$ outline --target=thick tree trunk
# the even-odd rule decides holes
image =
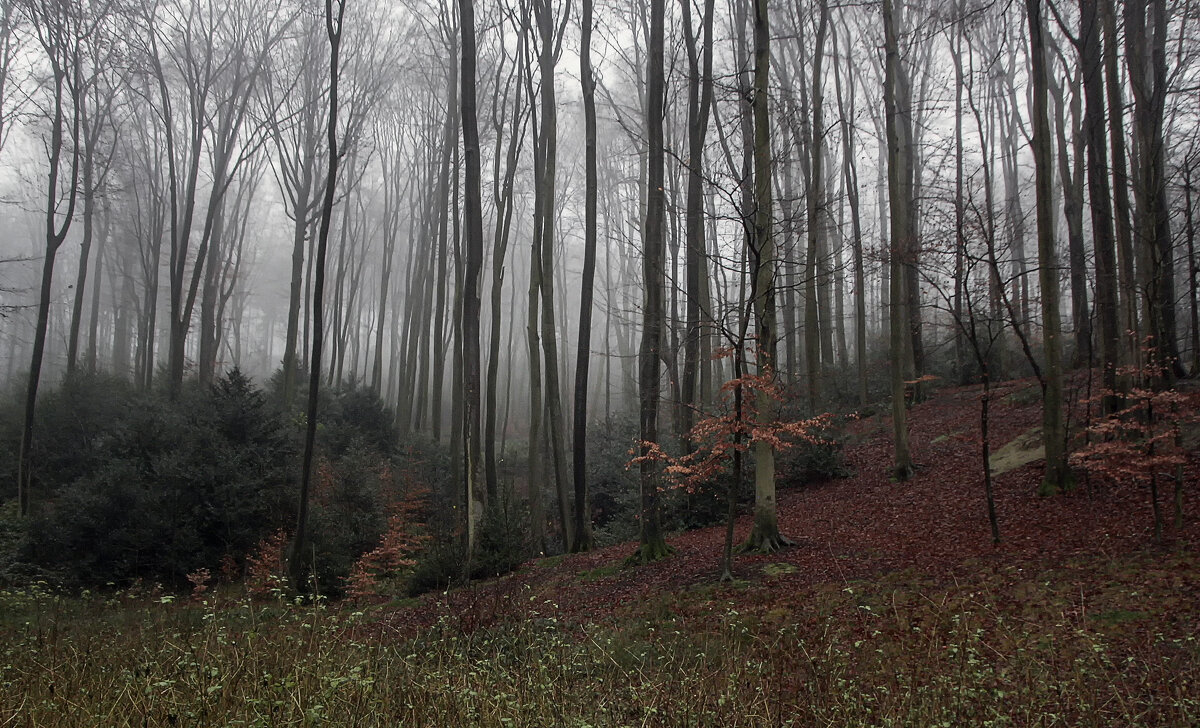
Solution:
[[[650,0],[650,29],[647,66],[646,138],[648,143],[645,221],[642,229],[643,245],[643,326],[639,354],[639,440],[641,507],[639,549],[632,558],[639,561],[655,561],[669,554],[662,529],[659,492],[660,466],[652,455],[659,442],[658,419],[664,315],[664,279],[665,219],[663,119],[665,108],[664,46],[665,24],[664,0]]]
[[[766,381],[773,381],[776,361],[776,252],[772,229],[773,202],[771,180],[772,158],[769,107],[769,74],[771,62],[770,29],[767,0],[753,0],[754,58],[753,110],[754,132],[754,193],[753,242],[754,284],[752,293],[757,321],[757,350],[758,376]],[[753,445],[755,468],[755,501],[754,524],[744,547],[750,550],[773,551],[791,543],[779,531],[776,504],[775,455],[772,443],[760,438]],[[778,405],[764,389],[760,388],[755,395],[758,423],[765,425],[775,420]]]

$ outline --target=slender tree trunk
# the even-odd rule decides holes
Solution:
[[[835,86],[842,129],[842,160],[844,185],[851,218],[853,268],[854,284],[855,354],[859,405],[865,407],[868,403],[867,380],[867,359],[866,282],[857,167],[855,159],[855,92],[854,73],[848,70],[844,77],[847,87],[843,93],[843,77],[840,71],[841,63],[837,59],[838,36],[834,25],[833,41],[835,50]],[[846,64],[852,63],[847,54]]]
[[[966,294],[965,261],[967,248],[964,158],[965,154],[963,108],[965,78],[963,66],[963,52],[964,32],[960,27],[955,36],[955,47],[952,57],[955,73],[955,244],[953,313],[956,321],[963,322],[964,308],[964,298]],[[966,358],[966,345],[961,325],[955,329],[954,342],[955,363],[959,382],[964,384],[969,381]],[[958,0],[956,9],[961,16],[965,9],[963,0]]]
[[[701,344],[703,320],[712,314],[704,283],[707,276],[707,247],[704,216],[704,149],[712,100],[712,64],[714,0],[705,0],[703,12],[700,44],[697,48],[691,12],[691,0],[680,0],[689,65],[688,94],[688,138],[687,195],[685,217],[686,256],[685,287],[686,295],[685,314],[686,324],[684,363],[681,376],[684,419],[681,427],[685,432],[690,430],[697,409],[702,405],[707,392],[699,386],[701,362]]]
[[[433,307],[433,334],[429,350],[433,355],[433,360],[430,364],[432,375],[432,391],[429,396],[430,418],[430,431],[434,440],[440,442],[443,404],[443,387],[445,370],[443,352],[447,339],[445,328],[448,293],[447,265],[450,254],[448,240],[451,214],[450,210],[451,196],[457,197],[457,168],[453,161],[453,151],[457,149],[458,112],[459,108],[457,83],[451,81],[451,105],[447,114],[445,145],[443,151],[440,202],[437,208],[439,219],[437,238],[437,257],[435,281],[436,297]],[[451,76],[456,77],[452,69]]]
[[[1189,163],[1183,170],[1184,180],[1185,228],[1188,262],[1189,300],[1191,339],[1191,377],[1200,376],[1200,295],[1197,290],[1200,280],[1200,268],[1197,263],[1195,242],[1196,234],[1195,212],[1193,204],[1194,187],[1192,182],[1193,168]]]
[[[99,233],[96,245],[95,264],[95,271],[92,289],[92,298],[89,324],[88,347],[85,353],[85,368],[88,373],[94,374],[98,371],[99,343],[99,325],[101,302],[101,295],[106,247],[108,241],[111,219],[106,204],[100,216]],[[117,326],[115,322],[118,312],[125,313],[123,301],[120,306],[114,301],[112,311],[114,319],[114,348],[115,346]],[[109,285],[114,291],[114,299],[116,298],[114,283]]]
[[[71,11],[55,7],[55,15],[40,15],[33,20],[43,25],[39,37],[52,71],[52,101],[50,135],[47,145],[49,171],[45,191],[45,247],[30,368],[26,386],[23,423],[18,456],[17,489],[19,515],[23,518],[30,514],[33,464],[33,440],[36,402],[49,325],[52,285],[56,256],[70,230],[78,197],[77,191],[80,167],[79,133],[81,121],[80,96],[80,71],[78,60],[78,41]],[[66,205],[60,215],[60,204]]]
[[[593,19],[593,0],[582,0],[580,67],[585,119],[585,245],[580,299],[579,334],[577,345],[573,419],[574,538],[570,546],[572,552],[587,551],[591,546],[591,525],[586,463],[589,366],[591,355],[591,332],[597,240],[597,126],[595,102],[595,84],[591,62],[591,42]]]
[[[500,358],[502,292],[505,275],[505,262],[510,238],[514,208],[513,187],[524,136],[523,85],[519,77],[520,71],[514,67],[515,93],[502,184],[499,164],[495,165],[494,180],[494,199],[496,214],[492,263],[492,284],[490,302],[489,356],[487,372],[484,443],[486,497],[493,503],[498,494],[499,480],[496,447],[496,430],[498,414],[497,395]],[[502,110],[496,120],[496,137],[495,158],[499,160],[503,135],[501,127],[505,115]],[[516,319],[516,309],[510,305],[510,317]],[[511,365],[506,387],[510,385],[512,376]],[[510,339],[514,327],[510,321],[509,329]],[[508,349],[511,361],[511,340]]]
[[[830,325],[828,317],[827,294],[823,290],[827,285],[826,240],[828,211],[826,207],[825,176],[823,67],[825,42],[829,24],[828,0],[820,0],[820,15],[813,53],[811,100],[812,116],[809,143],[811,158],[807,196],[807,240],[805,300],[805,345],[810,406],[814,412],[821,410],[824,368],[832,363],[825,341]]]
[[[900,108],[898,102],[902,95],[897,92],[901,73],[896,25],[892,0],[882,0],[886,51],[884,96],[886,109],[888,146],[887,161],[891,237],[891,281],[890,300],[891,382],[894,452],[893,478],[901,482],[908,480],[914,473],[909,444],[904,374],[906,324],[908,320],[906,288],[902,252],[908,250],[911,231],[911,172],[908,168],[909,154],[902,146],[903,133],[900,128],[909,110]]]
[[[328,163],[315,258],[315,276],[312,307],[313,317],[313,337],[307,408],[307,417],[296,528],[289,554],[288,565],[293,589],[300,591],[305,588],[306,571],[314,565],[308,558],[308,513],[316,435],[324,328],[323,323],[323,305],[326,253],[334,204],[339,156],[337,132],[339,71],[339,56],[346,0],[325,0],[326,29],[330,45],[330,82],[328,124],[327,129]]]
[[[540,42],[541,94],[542,122],[541,133],[543,148],[539,183],[542,200],[541,247],[541,342],[545,360],[544,372],[548,425],[563,541],[567,547],[573,542],[570,494],[570,471],[567,459],[565,438],[566,426],[563,413],[556,325],[554,281],[555,211],[557,161],[557,101],[555,97],[554,68],[557,59],[555,29],[549,0],[536,0],[535,5]]]
[[[1116,354],[1117,365],[1138,363],[1141,358],[1141,338],[1137,307],[1137,283],[1135,275],[1135,251],[1133,238],[1132,211],[1129,189],[1131,180],[1128,167],[1125,124],[1124,82],[1119,67],[1119,44],[1114,0],[1088,0],[1093,7],[1098,3],[1099,21],[1102,26],[1095,31],[1103,36],[1102,50],[1096,50],[1103,55],[1103,80],[1102,86],[1107,92],[1112,184],[1109,208],[1114,216],[1111,225],[1115,227],[1116,255],[1116,283],[1118,287],[1114,294],[1114,303],[1119,301],[1120,307],[1117,312],[1118,344],[1122,347]],[[1119,376],[1119,385],[1123,390],[1128,386],[1127,377]],[[1096,18],[1097,7],[1088,9],[1092,17]],[[1123,332],[1133,332],[1125,335],[1121,341]],[[1102,305],[1097,297],[1097,307]]]
[[[1099,320],[1102,357],[1102,380],[1105,390],[1115,393],[1118,389],[1117,372],[1119,353],[1118,308],[1114,224],[1109,183],[1105,123],[1105,93],[1100,41],[1100,20],[1097,15],[1097,0],[1079,0],[1080,14],[1080,51],[1086,106],[1083,129],[1087,148],[1087,169],[1090,207],[1092,211],[1092,229],[1096,271],[1095,298],[1097,316]],[[1107,396],[1103,402],[1104,411],[1111,414],[1121,407],[1116,396]]]
[[[1051,77],[1049,84],[1055,98],[1056,110],[1055,116],[1058,147],[1059,177],[1063,186],[1063,212],[1067,227],[1074,340],[1073,366],[1083,366],[1091,352],[1091,319],[1088,301],[1088,291],[1086,271],[1086,253],[1083,229],[1084,188],[1083,179],[1083,136],[1078,122],[1080,115],[1080,92],[1073,90],[1070,102],[1072,116],[1071,137],[1067,136],[1066,118],[1067,106],[1063,84],[1056,84]],[[1073,140],[1073,149],[1068,147],[1069,139]]]
[[[480,149],[476,105],[476,49],[474,7],[472,0],[459,0],[462,41],[461,83],[462,91],[462,126],[465,169],[465,272],[462,299],[461,335],[463,358],[463,420],[464,490],[467,509],[467,552],[472,553],[477,544],[478,530],[487,502],[487,492],[480,468],[482,461],[480,427],[480,282],[483,260],[483,235]]]
[[[94,228],[96,208],[96,187],[94,178],[95,162],[95,141],[93,135],[88,134],[84,140],[84,150],[82,158],[83,231],[68,340],[67,371],[70,375],[76,370],[79,344],[79,336],[86,290],[88,268],[91,262],[91,250],[94,237]],[[98,286],[98,281],[94,281],[92,286]],[[100,265],[96,265],[97,273]]]

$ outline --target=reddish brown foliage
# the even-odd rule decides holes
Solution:
[[[669,456],[657,443],[641,443],[646,454],[631,459],[629,468],[649,459],[666,464],[664,472],[671,484],[691,492],[728,472],[731,460],[735,452],[747,453],[755,442],[766,441],[778,454],[802,443],[817,445],[827,444],[823,434],[835,418],[827,413],[809,419],[792,421],[775,419],[768,423],[761,423],[756,404],[758,395],[763,394],[775,402],[783,400],[784,387],[774,375],[768,372],[764,374],[747,374],[739,379],[729,380],[722,386],[721,410],[699,420],[687,434],[693,450],[678,457]],[[734,396],[740,386],[742,397],[742,411],[738,412],[734,405]]]
[[[1200,419],[1200,397],[1175,390],[1157,391],[1136,387],[1124,395],[1125,407],[1093,423],[1086,432],[1089,442],[1071,456],[1072,464],[1117,485],[1128,483],[1144,483],[1153,477],[1174,477],[1177,469],[1187,464],[1188,452],[1183,448],[1182,429]],[[1105,392],[1097,401],[1112,393]]]
[[[389,508],[388,526],[377,547],[362,555],[354,564],[347,579],[347,595],[356,600],[369,600],[379,596],[379,588],[382,581],[399,577],[417,563],[412,556],[428,538],[420,521],[420,514],[424,511],[429,491],[423,489],[410,492],[407,496],[393,503]]]
[[[246,586],[249,593],[256,598],[263,598],[271,595],[286,584],[284,557],[290,536],[281,528],[271,536],[260,541],[253,554],[249,555],[246,560]]]

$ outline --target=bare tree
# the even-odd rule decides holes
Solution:
[[[316,274],[313,296],[313,345],[309,383],[306,429],[296,527],[289,553],[289,571],[293,588],[299,590],[304,588],[306,565],[311,568],[311,563],[307,562],[309,497],[311,488],[320,385],[320,369],[324,333],[323,306],[326,254],[335,199],[339,158],[338,119],[338,91],[340,76],[340,51],[344,28],[345,0],[325,0],[325,19],[327,36],[329,41],[329,82],[327,125],[327,167],[316,253]]]
[[[33,459],[33,429],[37,396],[48,330],[53,276],[57,254],[71,229],[78,197],[82,82],[82,45],[95,18],[85,16],[80,7],[52,0],[27,0],[23,7],[29,18],[49,69],[46,110],[48,126],[45,144],[48,168],[45,190],[45,247],[30,368],[26,389],[23,425],[19,451],[17,488],[19,514],[24,517],[30,514]]]

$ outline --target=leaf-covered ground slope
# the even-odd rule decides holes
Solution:
[[[1019,600],[1023,575],[1063,566],[1075,574],[1081,602],[1104,591],[1104,564],[1115,555],[1143,554],[1150,564],[1166,560],[1168,552],[1192,554],[1200,540],[1200,495],[1197,491],[1197,454],[1191,453],[1185,476],[1185,527],[1172,528],[1171,482],[1161,482],[1159,497],[1167,523],[1164,542],[1155,546],[1149,489],[1143,485],[1106,482],[1081,476],[1075,491],[1046,499],[1035,495],[1043,465],[1037,461],[1000,473],[994,480],[1002,543],[993,545],[986,517],[979,436],[979,387],[943,389],[910,410],[910,436],[918,471],[909,483],[891,481],[890,421],[870,418],[854,423],[844,451],[853,476],[819,484],[793,485],[782,478],[778,521],[796,546],[771,554],[737,554],[734,572],[740,584],[715,588],[715,593],[763,614],[792,603],[798,591],[903,573],[947,584],[983,573],[998,574]],[[383,629],[405,635],[448,614],[467,629],[547,614],[571,624],[598,622],[668,594],[716,582],[724,536],[723,525],[677,534],[668,539],[676,553],[661,562],[632,568],[621,566],[636,544],[621,544],[589,553],[534,561],[509,577],[425,597],[380,615]],[[992,448],[996,450],[1040,425],[1041,408],[1037,382],[1021,381],[994,388],[990,423]],[[1192,568],[1186,581],[1161,585],[1185,603],[1200,604],[1200,588]],[[736,522],[735,539],[745,539],[751,526],[748,514]],[[1076,422],[1083,416],[1082,406],[1072,415]]]

